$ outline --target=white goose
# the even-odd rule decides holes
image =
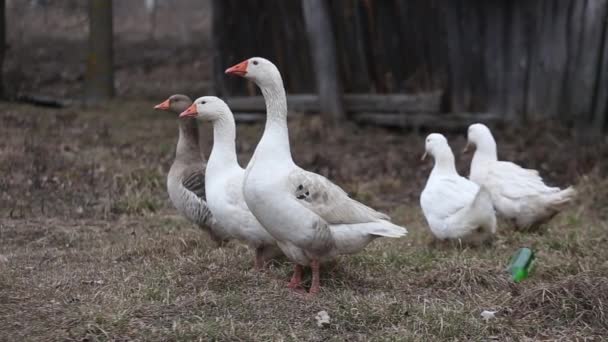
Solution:
[[[352,199],[340,188],[322,176],[301,169],[294,162],[291,155],[288,134],[286,97],[280,72],[270,61],[255,56],[226,70],[226,73],[242,76],[253,81],[261,88],[267,106],[267,119],[264,132],[247,169],[243,189],[246,203],[252,212],[275,239],[286,256],[296,263],[293,276],[288,286],[296,289],[301,285],[302,265],[310,265],[312,270],[312,281],[310,295],[320,292],[319,264],[340,254],[357,253],[377,237],[401,237],[407,233],[406,229],[390,223],[387,216]]]
[[[537,170],[525,169],[511,162],[505,161],[498,161],[496,143],[488,127],[482,124],[478,123],[471,125],[468,129],[468,142],[467,146],[474,145],[476,149],[471,163],[470,180],[487,188],[490,192],[494,207],[499,215],[514,222],[519,229],[534,229],[554,216],[575,196],[576,192],[572,187],[562,190],[557,187],[546,187]]]
[[[255,249],[255,266],[258,270],[262,268],[266,259],[281,254],[275,240],[260,224],[248,208],[243,197],[243,181],[246,171],[238,165],[235,143],[236,129],[233,115],[226,103],[217,97],[211,96],[197,98],[198,99],[179,116],[182,117],[195,117],[204,121],[211,121],[213,125],[214,143],[207,164],[205,175],[205,184],[207,204],[217,224],[229,235],[248,244]]]
[[[489,192],[484,188],[459,175],[456,170],[453,153],[445,137],[441,134],[433,133],[426,137],[424,159],[428,153],[434,158],[434,166],[424,189],[421,194],[420,203],[425,217],[433,234],[440,240],[453,239],[476,244],[490,240],[496,232],[496,219]]]

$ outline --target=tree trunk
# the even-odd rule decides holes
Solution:
[[[302,0],[302,6],[303,14],[312,54],[321,114],[326,122],[335,125],[343,121],[345,117],[342,102],[342,89],[337,68],[337,61],[334,37],[330,20],[328,5],[324,0]]]
[[[89,103],[97,103],[112,98],[114,94],[113,59],[113,34],[112,11],[112,0],[89,0],[89,40],[85,88],[85,101]]]
[[[4,58],[6,46],[6,4],[5,0],[0,0],[0,99],[5,97],[3,77],[4,73]]]

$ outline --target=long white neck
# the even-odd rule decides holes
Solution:
[[[481,136],[479,140],[476,144],[476,147],[472,162],[472,168],[474,168],[476,164],[483,162],[490,161],[497,161],[497,148],[496,143],[492,135],[488,133]]]
[[[235,140],[236,134],[236,129],[234,119],[230,116],[223,116],[213,122],[213,145],[207,165],[206,176],[215,177],[231,168],[239,167],[236,152]]]
[[[290,149],[287,121],[287,103],[285,91],[281,77],[277,76],[272,82],[260,86],[266,104],[267,118],[264,133],[256,151],[260,150],[263,154],[270,153],[275,159],[288,160],[292,160]]]
[[[435,153],[434,156],[435,163],[432,171],[430,176],[437,175],[458,175],[455,165],[455,161],[453,153],[449,146],[440,147]]]

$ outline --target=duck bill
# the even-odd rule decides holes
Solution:
[[[197,111],[195,105],[196,104],[193,104],[189,107],[179,115],[180,118],[195,117],[197,116]]]
[[[427,152],[425,150],[425,152],[422,156],[420,160],[423,161],[425,160],[427,156]]]
[[[168,110],[170,106],[170,100],[168,99],[163,102],[154,106],[154,109],[161,110]]]
[[[227,69],[226,69],[225,73],[230,75],[234,75],[243,77],[246,76],[247,72],[248,60],[245,60]]]
[[[467,143],[462,151],[462,153],[466,153],[472,148],[471,145],[473,145],[469,142],[467,142]]]

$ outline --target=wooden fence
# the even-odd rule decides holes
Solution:
[[[596,128],[606,127],[608,107],[608,0],[438,0],[416,1],[384,0],[329,0],[330,18],[337,49],[338,73],[345,93],[375,93],[380,94],[443,91],[442,112],[492,112],[509,121],[556,119]],[[213,5],[214,77],[216,91],[223,96],[254,95],[256,90],[240,80],[224,77],[224,68],[247,57],[258,55],[274,60],[284,75],[286,87],[289,93],[315,93],[315,82],[310,50],[300,1],[264,0],[241,1],[233,0],[215,0]]]

